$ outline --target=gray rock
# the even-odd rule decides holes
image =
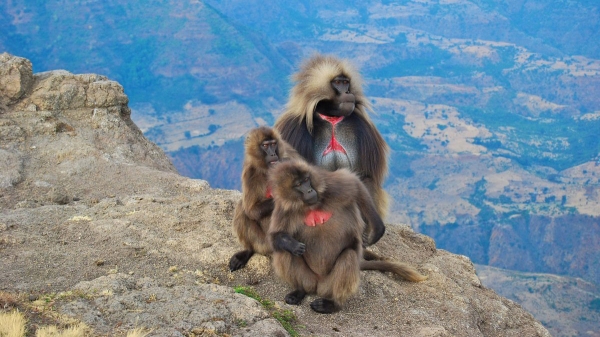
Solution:
[[[133,277],[123,274],[114,274],[78,283],[73,289],[95,298],[87,301],[79,299],[63,304],[60,309],[63,314],[79,317],[87,324],[95,327],[100,333],[111,333],[111,323],[120,322],[123,329],[133,329],[139,326],[152,327],[152,336],[175,336],[181,333],[202,333],[221,335],[225,334],[254,336],[258,335],[271,336],[287,336],[287,333],[276,320],[272,319],[267,311],[256,301],[236,293],[229,287],[211,284],[202,284],[191,286],[176,286],[172,287],[158,286],[146,280],[137,280]]]
[[[0,104],[9,105],[16,103],[29,89],[33,82],[32,63],[28,60],[20,57],[16,57],[6,53],[2,53],[0,56]]]
[[[0,148],[0,189],[11,187],[18,183],[22,180],[23,162],[21,157],[17,151],[17,153],[8,151]]]

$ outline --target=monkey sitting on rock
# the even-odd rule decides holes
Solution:
[[[229,265],[230,271],[235,271],[244,267],[253,255],[257,253],[268,256],[272,251],[266,236],[270,222],[270,218],[274,205],[270,187],[268,185],[267,176],[269,169],[282,160],[294,159],[302,160],[301,156],[288,144],[282,140],[280,134],[274,129],[263,126],[250,130],[245,139],[245,155],[241,178],[242,184],[242,198],[234,208],[233,229],[239,242],[243,245],[244,249],[236,253],[230,258]],[[365,258],[369,260],[383,259],[374,253],[365,251]]]
[[[367,113],[372,110],[369,100],[363,93],[360,74],[348,60],[318,54],[305,61],[293,78],[296,83],[292,89],[285,111],[276,121],[275,126],[285,140],[309,163],[334,171],[341,168],[346,168],[357,174],[370,193],[380,216],[384,217],[387,210],[388,198],[383,188],[384,180],[388,170],[387,157],[389,150],[388,146]]]
[[[229,270],[233,271],[243,268],[255,252],[265,255],[271,254],[271,247],[266,237],[267,230],[270,223],[270,218],[274,205],[272,196],[267,179],[268,170],[281,160],[300,157],[295,150],[283,141],[276,130],[264,126],[251,130],[248,134],[245,141],[245,155],[242,173],[242,198],[237,204],[234,212],[233,229],[244,249],[234,254],[229,261]]]
[[[410,281],[421,281],[427,278],[408,265],[384,261],[368,261],[363,258],[363,240],[370,244],[380,239],[386,229],[366,187],[355,174],[346,169],[331,172],[301,161],[288,161],[276,165],[269,173],[269,183],[272,188],[274,207],[269,228],[268,235],[273,251],[273,266],[277,275],[292,286],[294,290],[285,296],[285,303],[299,305],[307,294],[316,294],[320,296],[309,305],[313,310],[320,313],[331,313],[339,309],[348,298],[358,290],[360,275],[360,270],[371,270],[390,271]],[[365,226],[369,227],[370,231],[365,231]]]

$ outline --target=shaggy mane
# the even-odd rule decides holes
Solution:
[[[313,115],[318,102],[325,99],[331,99],[335,94],[334,90],[331,86],[330,83],[333,78],[341,74],[351,79],[350,90],[355,95],[356,101],[355,113],[364,117],[368,122],[367,112],[372,110],[371,106],[362,91],[362,79],[359,73],[349,61],[331,56],[316,54],[305,62],[301,67],[300,71],[293,75],[293,79],[296,83],[291,92],[289,102],[286,109],[285,115],[295,119],[300,123],[305,119],[308,130],[311,134],[313,127]]]

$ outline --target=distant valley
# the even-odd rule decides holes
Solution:
[[[290,78],[302,60],[315,52],[330,53],[352,60],[361,71],[376,113],[372,117],[392,149],[386,189],[393,198],[388,223],[406,223],[435,239],[438,247],[469,256],[475,263],[526,272],[547,273],[580,278],[593,285],[588,292],[599,298],[600,262],[600,43],[600,5],[595,1],[540,0],[350,1],[333,5],[310,0],[266,6],[258,0],[192,1],[148,4],[116,1],[75,1],[67,7],[55,0],[41,5],[29,0],[15,0],[0,4],[0,49],[32,60],[38,71],[63,68],[76,73],[101,73],[121,83],[130,100],[134,120],[149,138],[165,150],[181,174],[208,180],[213,187],[238,189],[243,153],[243,135],[257,125],[272,125],[284,108],[292,84]],[[573,331],[590,328],[590,324],[571,325]],[[557,336],[572,336],[557,328]]]

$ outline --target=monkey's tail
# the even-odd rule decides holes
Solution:
[[[415,268],[406,264],[402,263],[386,261],[382,261],[372,260],[373,261],[362,260],[360,263],[360,270],[376,270],[384,272],[391,272],[401,277],[406,280],[414,282],[424,281],[429,277],[419,273]]]
[[[363,252],[363,259],[369,261],[377,260],[380,261],[386,261],[387,259],[387,258],[377,254],[377,253],[364,249]]]

